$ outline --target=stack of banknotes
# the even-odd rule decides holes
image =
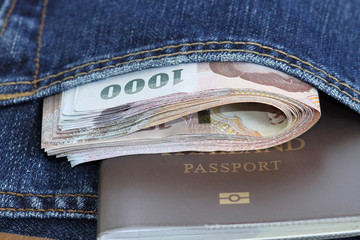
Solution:
[[[192,63],[160,68],[154,68],[112,77],[75,88],[45,99],[43,110],[42,146],[49,155],[66,156],[73,166],[81,163],[124,155],[177,152],[186,151],[238,151],[263,149],[278,145],[297,137],[313,126],[320,117],[320,109],[318,93],[313,87],[282,72],[263,66],[249,63],[233,62],[212,62],[210,63]]]

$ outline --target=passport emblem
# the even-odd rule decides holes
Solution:
[[[219,204],[249,204],[250,202],[250,193],[248,192],[232,192],[230,193],[219,193]]]

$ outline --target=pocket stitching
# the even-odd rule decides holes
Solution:
[[[21,212],[56,212],[71,213],[75,213],[92,214],[96,214],[96,211],[91,210],[89,211],[82,210],[64,209],[51,209],[53,208],[47,209],[42,209],[24,208],[4,208],[0,207],[0,211],[4,211]]]
[[[17,2],[17,0],[13,0],[11,5],[6,15],[4,20],[4,24],[1,29],[0,32],[0,38],[1,38],[8,24],[9,19],[12,14]]]
[[[42,39],[43,31],[45,24],[46,13],[47,11],[48,0],[44,0],[42,7],[41,22],[40,26],[39,31],[37,42],[37,48],[35,60],[35,72],[33,77],[33,81],[32,83],[35,89],[37,88],[37,82],[40,66],[40,56],[42,44]]]
[[[94,72],[100,71],[111,68],[134,62],[139,62],[151,59],[156,59],[164,57],[180,55],[186,55],[194,53],[219,52],[225,51],[226,52],[244,52],[272,58],[272,59],[283,62],[289,65],[297,68],[308,73],[321,80],[328,85],[334,87],[355,101],[360,103],[360,100],[351,95],[337,86],[329,82],[322,77],[314,73],[295,64],[290,63],[286,60],[269,55],[250,50],[240,49],[209,49],[207,50],[197,50],[167,54],[163,54],[156,56],[152,56],[148,57],[115,64],[100,68],[95,69],[70,76],[35,89],[33,91],[11,94],[6,94],[0,95],[0,100],[5,100],[20,97],[30,96],[43,89],[65,81],[71,79]],[[214,41],[209,42],[205,42],[189,43],[167,46],[160,48],[132,53],[108,59],[104,59],[97,61],[77,66],[68,70],[63,71],[57,74],[47,76],[31,82],[27,81],[21,82],[9,82],[0,84],[0,86],[9,85],[32,84],[40,82],[53,77],[57,77],[80,68],[92,65],[117,60],[131,56],[134,56],[146,53],[155,52],[171,48],[176,48],[184,46],[208,45],[212,44],[225,45],[223,44],[246,45],[251,45],[277,52],[296,60],[311,67],[349,89],[355,93],[360,94],[360,92],[356,90],[347,84],[340,81],[340,80],[321,69],[314,66],[314,65],[295,56],[274,48],[257,43],[251,42],[240,42],[224,41],[220,42]]]
[[[59,197],[88,197],[97,198],[98,196],[99,195],[85,194],[48,194],[44,195],[42,194],[38,194],[26,193],[27,194],[18,193],[7,191],[0,191],[0,194],[5,195],[9,195],[23,197],[29,197],[27,196],[34,197],[52,198]]]

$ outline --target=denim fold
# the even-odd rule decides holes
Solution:
[[[71,168],[65,158],[48,157],[40,147],[41,137],[42,102],[43,98],[83,84],[101,80],[113,76],[146,69],[193,62],[236,61],[254,63],[277,69],[312,85],[327,95],[337,100],[351,111],[360,112],[360,1],[356,0],[290,0],[199,0],[195,1],[181,0],[118,0],[114,1],[90,0],[63,1],[59,0],[5,0],[0,3],[0,158],[0,231],[58,239],[95,239],[98,185],[98,163],[90,163]]]

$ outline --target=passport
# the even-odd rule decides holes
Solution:
[[[266,239],[270,238],[283,239],[304,237],[327,238],[343,237],[360,235],[360,116],[329,98],[322,96],[322,117],[313,128],[301,136],[281,145],[264,150],[235,152],[186,152],[165,154],[136,155],[103,160],[100,172],[99,201],[98,239]]]

